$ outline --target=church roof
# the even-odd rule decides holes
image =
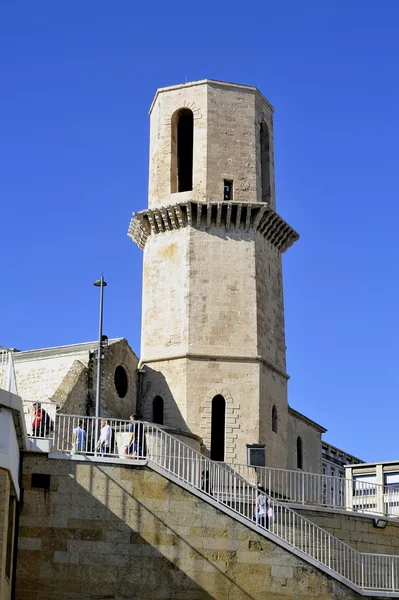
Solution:
[[[289,414],[303,421],[320,432],[323,433],[327,432],[327,429],[322,426],[316,422],[312,420],[296,410],[289,406],[288,409]]]
[[[82,352],[93,351],[98,348],[98,341],[90,341],[92,342],[87,342],[65,345],[52,347],[48,347],[22,351],[13,351],[13,361],[16,363],[42,358],[52,357],[71,354],[77,354]],[[108,345],[112,345],[125,340],[125,338],[114,338],[108,340]]]

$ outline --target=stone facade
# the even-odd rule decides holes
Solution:
[[[359,595],[247,527],[149,469],[122,465],[110,465],[54,459],[30,453],[24,457],[23,485],[25,492],[24,504],[21,510],[16,600],[73,600],[114,600],[168,598],[190,600],[293,600],[297,598],[327,600],[336,598],[357,599]],[[33,474],[49,475],[48,488],[32,487]]]
[[[295,510],[319,526],[350,546],[361,552],[395,555],[399,555],[399,522],[392,519],[387,520],[387,526],[383,529],[376,529],[374,525],[375,516],[368,516],[364,514],[347,513],[335,511],[333,512],[320,509],[308,510],[303,510],[296,505]]]
[[[192,111],[194,119],[193,172],[193,190],[184,193],[186,199],[212,199],[217,200],[223,198],[223,180],[234,180],[234,196],[244,202],[261,202],[263,198],[261,187],[261,156],[260,139],[257,133],[262,121],[267,125],[269,136],[269,162],[267,166],[270,173],[270,192],[268,200],[271,207],[275,208],[273,150],[273,108],[255,87],[205,80],[186,84],[159,89],[151,107],[149,199],[149,207],[167,206],[176,202],[176,196],[171,190],[171,177],[173,173],[173,161],[172,146],[175,142],[172,127],[173,116],[180,108],[187,108]]]
[[[290,407],[288,417],[288,446],[289,450],[288,457],[288,469],[294,469],[301,468],[304,472],[321,473],[322,463],[322,443],[321,436],[327,430],[323,427],[297,411]],[[302,448],[302,467],[299,467],[298,446],[298,442]]]
[[[20,352],[13,354],[18,391],[24,402],[24,409],[28,414],[33,401],[45,402],[50,401],[64,413],[86,415],[94,415],[97,368],[97,342],[79,344]],[[108,345],[104,350],[102,382],[102,396],[101,413],[106,416],[112,416],[116,418],[128,418],[131,413],[135,411],[137,391],[136,374],[138,359],[124,338],[109,341]],[[115,371],[118,366],[123,367],[127,381],[127,390],[124,396],[120,397],[115,383]]]
[[[272,107],[256,88],[206,80],[158,90],[151,109],[149,209],[137,214],[131,224],[130,235],[144,250],[143,307],[141,361],[144,373],[139,403],[143,417],[151,420],[153,397],[162,396],[165,408],[165,424],[191,431],[203,438],[206,452],[212,453],[212,400],[220,394],[225,402],[225,426],[221,425],[218,433],[224,437],[223,459],[230,462],[246,462],[246,444],[265,444],[267,465],[285,468],[288,463],[288,412],[281,254],[299,237],[275,212]],[[181,192],[176,189],[175,180],[179,162],[179,135],[176,120],[179,114],[192,115],[193,133],[192,187]],[[280,426],[277,432],[272,432],[272,409],[277,410]],[[227,181],[230,197],[226,199],[223,192]]]

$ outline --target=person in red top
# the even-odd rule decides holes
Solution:
[[[50,420],[48,415],[45,410],[41,408],[41,403],[33,403],[34,414],[34,418],[32,424],[32,437],[44,437],[49,434],[49,422]]]

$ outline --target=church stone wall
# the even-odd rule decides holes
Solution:
[[[255,130],[255,94],[253,89],[219,84],[210,82],[208,86],[208,124],[207,133],[208,141],[207,164],[207,199],[212,200],[223,199],[223,180],[233,180],[234,200],[253,202],[257,202],[256,153],[257,136]]]
[[[166,206],[174,203],[183,198],[188,199],[203,199],[206,193],[207,161],[207,140],[206,136],[207,120],[207,85],[199,86],[194,84],[189,86],[177,86],[173,89],[169,89],[167,93],[159,93],[151,111],[150,134],[149,208],[160,206]],[[194,114],[193,177],[193,190],[189,192],[171,193],[171,180],[172,162],[171,157],[172,139],[172,115],[181,108],[189,108]]]
[[[322,473],[322,450],[321,433],[309,424],[291,414],[288,414],[288,445],[289,449],[288,460],[288,469],[297,469],[297,440],[298,436],[302,438],[303,458],[303,471],[314,473]]]
[[[143,327],[142,360],[145,367],[140,405],[143,418],[152,420],[152,400],[158,394],[164,399],[166,425],[185,428],[202,437],[208,450],[210,442],[210,417],[206,399],[212,390],[228,390],[235,402],[233,409],[238,422],[226,423],[226,460],[233,462],[246,462],[246,443],[265,443],[267,447],[268,465],[278,467],[287,467],[287,416],[286,379],[258,360],[258,355],[285,372],[285,351],[280,259],[278,253],[267,247],[263,239],[252,232],[232,231],[226,232],[215,228],[205,231],[188,228],[150,236],[145,249],[143,297]],[[271,412],[273,404],[277,406],[280,422],[278,433],[271,435]]]
[[[42,358],[29,357],[29,355],[25,355],[26,359],[22,360],[17,353],[14,356],[15,371],[18,389],[18,393],[24,401],[28,402],[33,401],[45,401],[53,397],[57,389],[75,361],[78,360],[84,365],[88,365],[89,355],[87,351],[80,354],[53,356]]]
[[[273,108],[255,87],[210,80],[204,80],[158,90],[151,108],[149,210],[144,210],[133,219],[129,234],[144,250],[143,317],[141,360],[145,373],[142,380],[140,406],[144,418],[152,417],[152,403],[156,394],[163,397],[165,405],[165,423],[171,426],[184,428],[202,437],[208,452],[211,438],[212,398],[220,393],[226,400],[226,461],[246,462],[245,444],[262,443],[266,445],[267,465],[287,468],[287,402],[284,316],[281,253],[281,233],[282,221],[263,204],[257,205],[254,213],[249,205],[266,201],[274,210]],[[193,112],[193,190],[171,194],[171,176],[176,166],[175,112],[183,108]],[[233,203],[224,202],[224,180],[233,181]],[[272,408],[275,404],[278,412],[279,425],[277,433],[272,431]],[[153,210],[171,204],[176,205],[168,210]],[[291,242],[298,237],[292,229]]]
[[[256,264],[256,310],[258,338],[258,354],[284,373],[286,369],[286,355],[282,274],[282,255],[262,236],[257,233],[255,238]]]
[[[185,431],[189,431],[187,424],[187,407],[186,403],[187,375],[186,358],[176,359],[177,360],[159,361],[151,362],[143,367],[144,373],[142,376],[141,391],[139,397],[138,410],[143,420],[152,422],[153,418],[153,410],[152,412],[153,401],[156,396],[161,396],[164,402],[164,424]]]
[[[195,82],[159,90],[151,108],[150,143],[149,208],[173,204],[181,199],[222,200],[224,179],[233,181],[234,199],[246,202],[262,202],[260,151],[260,125],[262,121],[267,122],[269,133],[269,157],[271,192],[270,205],[275,208],[273,144],[273,110],[269,103],[252,87],[207,80],[202,82]],[[171,176],[173,169],[172,153],[173,137],[172,118],[175,112],[184,107],[193,111],[194,123],[193,166],[193,188],[190,192],[171,193]]]
[[[239,358],[240,356],[255,358],[257,354],[256,291],[255,266],[255,251],[253,233],[241,231],[225,231],[214,227],[207,231],[202,231],[191,228],[189,235],[189,262],[187,275],[190,280],[188,294],[189,337],[189,350],[191,354],[231,356]]]
[[[155,598],[197,600],[307,600],[359,599],[359,595],[214,507],[146,468],[50,459],[43,455],[25,455],[23,476],[24,502],[21,512],[15,600],[71,600],[78,597],[85,600],[120,599],[151,600]],[[50,491],[31,488],[32,473],[50,474]]]
[[[286,378],[275,372],[265,365],[261,365],[260,370],[260,390],[259,413],[259,442],[266,445],[266,466],[277,468],[287,468],[288,461],[289,443],[287,437],[287,383]],[[272,412],[273,406],[276,406],[277,412],[277,432],[272,432]]]
[[[115,418],[126,419],[136,410],[137,390],[137,373],[138,359],[131,349],[126,340],[124,339],[110,345],[105,351],[105,358],[103,362],[102,377],[102,413]],[[115,385],[115,370],[118,366],[122,366],[126,373],[128,383],[126,396],[122,397],[119,396]],[[93,381],[95,387],[97,374],[97,361],[93,366]]]
[[[244,362],[233,360],[206,361],[193,359],[188,362],[188,370],[187,379],[189,392],[188,413],[188,422],[193,423],[194,432],[203,438],[205,450],[209,452],[211,444],[211,429],[212,399],[219,394],[223,396],[226,404],[225,425],[225,462],[246,464],[246,443],[258,443],[259,435],[258,402],[259,392],[259,365],[255,362]]]
[[[276,210],[275,187],[274,164],[274,146],[273,123],[273,111],[270,105],[258,94],[256,94],[255,99],[256,122],[255,125],[257,132],[259,134],[261,125],[262,122],[266,123],[269,136],[269,151],[268,160],[270,183],[270,195],[269,204],[273,210]],[[260,135],[257,136],[256,151],[257,190],[256,194],[259,202],[262,198],[262,182],[261,173],[262,169],[261,162],[261,158]]]
[[[141,360],[146,361],[187,352],[188,334],[187,303],[189,280],[189,228],[166,232],[160,235],[150,236],[146,245],[144,257],[143,284],[143,306]]]
[[[14,354],[16,375],[18,391],[24,402],[24,410],[26,414],[32,411],[32,401],[52,401],[64,413],[86,415],[94,415],[97,368],[97,350],[94,342],[90,350],[76,351],[70,345],[63,348],[51,348]],[[137,392],[136,373],[138,360],[125,339],[113,341],[104,350],[102,378],[102,397],[101,410],[102,414],[119,418],[126,418],[135,411]],[[114,381],[115,369],[119,364],[125,369],[128,381],[127,394],[122,398],[118,395]]]

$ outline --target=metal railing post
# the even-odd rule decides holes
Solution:
[[[364,555],[362,552],[361,557],[361,586],[363,590],[364,588]]]

